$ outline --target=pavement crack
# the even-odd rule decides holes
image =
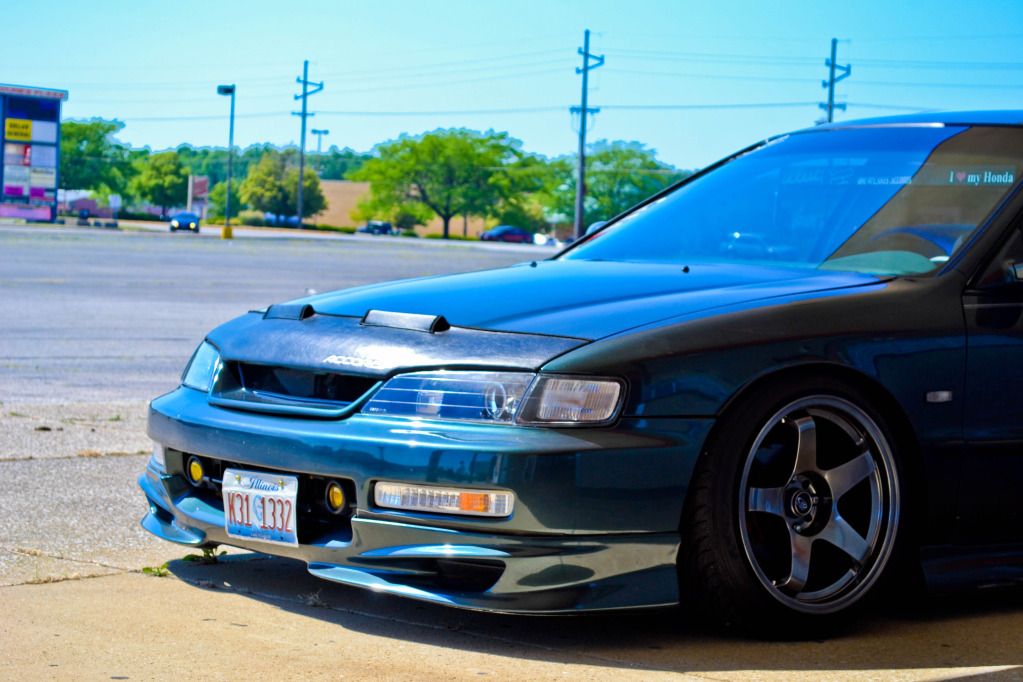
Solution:
[[[13,456],[4,456],[0,457],[0,463],[5,463],[40,460],[51,461],[82,459],[116,458],[141,456],[149,454],[147,450],[132,451],[111,451],[105,452],[94,450],[82,450],[75,454],[71,455],[66,455],[50,456],[39,458],[30,455],[25,457]]]
[[[13,546],[0,543],[0,550],[4,550],[18,555],[36,557],[41,557],[81,564],[90,565],[115,570],[123,573],[130,572],[139,573],[140,569],[121,566],[91,559],[83,559],[69,556],[53,552],[47,552],[39,549]]]

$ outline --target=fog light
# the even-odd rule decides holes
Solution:
[[[204,476],[204,468],[199,458],[195,456],[191,456],[187,462],[186,475],[191,485],[198,486],[202,483]]]
[[[380,482],[375,485],[374,492],[375,502],[379,507],[450,514],[501,517],[511,516],[514,505],[514,494],[506,491],[464,489],[411,485],[387,482]]]
[[[328,509],[331,513],[337,514],[342,512],[346,503],[346,498],[342,486],[336,481],[330,481],[327,485],[325,491],[325,502]]]

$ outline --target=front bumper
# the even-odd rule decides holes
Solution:
[[[292,547],[227,537],[220,502],[198,493],[185,482],[178,462],[169,457],[166,472],[151,463],[138,481],[150,505],[142,526],[162,539],[193,546],[225,544],[306,561],[311,574],[338,582],[449,605],[495,611],[540,613],[666,605],[679,602],[676,571],[681,508],[691,471],[712,422],[701,419],[622,420],[614,429],[558,430],[385,419],[356,415],[344,420],[312,420],[248,413],[211,406],[200,392],[181,388],[152,402],[148,430],[154,440],[176,451],[282,472],[343,478],[354,483],[355,511],[347,525]],[[380,480],[508,489],[516,494],[515,513],[506,520],[382,510],[372,505],[372,485]],[[481,584],[476,573],[493,577]]]

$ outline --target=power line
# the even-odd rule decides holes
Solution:
[[[414,117],[477,115],[481,116],[498,115],[511,115],[562,112],[573,109],[571,105],[554,106],[516,107],[483,109],[409,110],[319,110],[315,113],[320,116],[353,117],[394,117],[399,118]],[[619,104],[602,104],[601,111],[679,111],[765,109],[810,107],[818,105],[817,101],[792,101],[788,102],[762,102],[705,104],[701,103]],[[182,115],[178,116],[143,117],[127,117],[120,119],[127,123],[220,120],[223,116],[205,115]],[[867,108],[889,108],[910,111],[928,111],[926,107],[850,102],[849,106]],[[236,118],[270,118],[287,116],[288,112],[276,111],[236,114]]]
[[[441,81],[419,81],[404,85],[384,85],[376,87],[331,89],[340,94],[356,94],[374,92],[392,92],[434,88],[461,84],[483,82],[497,82],[529,77],[558,74],[563,72],[561,67],[552,67],[544,69],[503,74],[492,74],[475,78]],[[176,103],[195,103],[208,101],[208,97],[183,98],[169,95],[166,101],[172,101]],[[140,102],[150,103],[160,100],[150,96],[142,96],[138,98],[117,98],[118,102]],[[246,100],[265,100],[280,99],[280,93],[248,95]],[[109,102],[111,98],[107,97],[90,98],[86,97],[77,98],[77,101],[96,101]]]
[[[861,64],[898,69],[929,69],[952,70],[988,70],[992,71],[1005,70],[1023,70],[1023,62],[985,62],[951,61],[901,60],[863,58],[858,60]]]
[[[923,113],[930,112],[939,111],[940,109],[922,107],[906,105],[895,105],[879,103],[855,102],[850,102],[849,105],[858,108],[869,108],[887,110],[900,111],[919,112]]]
[[[948,82],[932,83],[905,81],[885,81],[863,80],[856,79],[855,84],[859,86],[906,88],[962,89],[987,89],[1004,91],[1023,88],[1023,84],[1002,83],[998,84],[963,83],[959,82],[953,83]]]
[[[713,63],[730,63],[753,64],[765,66],[811,65],[817,63],[817,59],[810,57],[755,54],[741,54],[657,51],[653,50],[623,49],[607,50],[607,54],[628,59],[633,59],[704,62]]]
[[[737,109],[759,109],[803,107],[816,105],[817,101],[802,101],[798,102],[776,102],[742,103],[702,104],[641,104],[619,105],[602,105],[602,110],[714,110]]]
[[[318,110],[319,115],[332,116],[349,116],[358,117],[369,116],[392,117],[438,116],[453,115],[488,115],[521,114],[551,112],[563,112],[571,108],[567,106],[547,106],[475,109],[423,110],[416,111],[402,110],[385,111],[381,110]]]
[[[531,52],[517,53],[477,59],[465,59],[453,61],[421,64],[410,69],[405,67],[388,67],[379,69],[347,70],[343,72],[325,72],[325,75],[335,80],[360,80],[386,78],[386,74],[393,73],[403,77],[427,74],[439,74],[500,69],[506,66],[515,67],[526,65],[549,64],[550,60],[519,62],[522,57],[535,57],[554,54],[563,54],[563,49],[558,48]]]
[[[926,41],[985,41],[1005,39],[1006,40],[1016,40],[1023,39],[1023,33],[1014,33],[1010,34],[989,34],[985,35],[973,34],[968,36],[960,35],[914,35],[892,36],[881,36],[866,38],[856,38],[857,43],[864,42],[868,43],[885,42]]]
[[[788,66],[814,64],[818,60],[808,57],[758,54],[681,52],[629,49],[607,49],[608,54],[627,59],[636,59],[719,63],[756,64],[762,66]],[[856,60],[864,65],[900,69],[947,69],[970,70],[1023,70],[1023,62],[920,60],[865,58]]]
[[[778,77],[759,75],[745,75],[717,74],[701,72],[682,72],[654,71],[639,69],[607,68],[607,72],[635,75],[646,75],[651,76],[690,79],[733,80],[763,82],[781,82],[806,83],[812,79],[804,77]]]

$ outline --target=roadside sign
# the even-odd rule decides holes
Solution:
[[[206,176],[192,176],[192,199],[203,199],[207,198],[209,190],[209,178]]]
[[[32,141],[32,121],[10,118],[5,121],[5,139],[13,141],[22,141],[27,142]]]
[[[55,218],[57,207],[61,103],[69,97],[66,91],[26,86],[0,84],[0,149],[3,153],[0,168],[0,217],[50,221]]]

